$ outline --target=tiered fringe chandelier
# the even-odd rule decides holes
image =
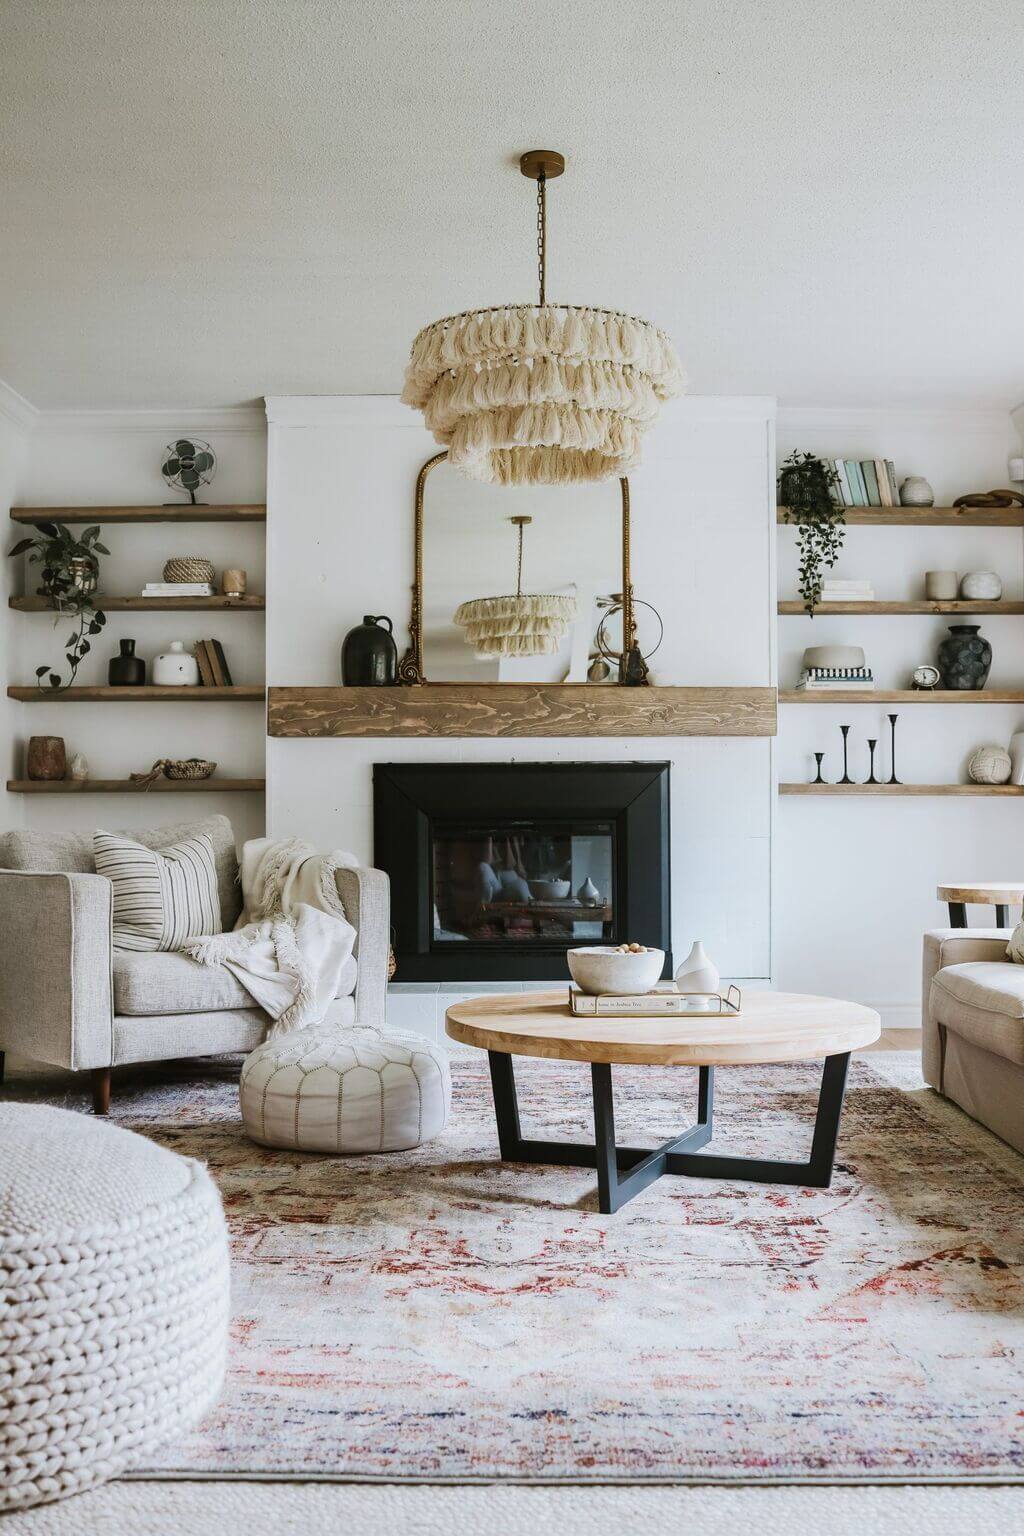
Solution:
[[[524,657],[555,654],[576,613],[576,598],[554,594],[523,594],[522,585],[524,529],[532,522],[531,516],[517,515],[508,520],[517,526],[518,540],[517,585],[515,594],[471,600],[460,605],[454,616],[454,623],[464,630],[467,644],[472,645],[480,658],[501,657]]]
[[[438,320],[420,332],[413,343],[401,399],[421,411],[436,440],[448,448],[449,463],[479,480],[503,485],[572,483],[625,475],[639,463],[642,436],[656,418],[662,401],[682,393],[686,379],[669,336],[647,322],[617,311],[546,302],[546,184],[564,172],[564,158],[557,151],[534,150],[521,156],[520,171],[537,182],[538,303],[470,311]]]

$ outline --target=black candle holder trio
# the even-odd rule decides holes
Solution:
[[[891,744],[891,773],[889,779],[884,781],[877,778],[875,774],[875,751],[878,744],[878,738],[867,738],[870,757],[869,777],[863,782],[868,785],[875,785],[885,783],[892,785],[901,784],[895,773],[895,730],[898,714],[887,715],[890,726]],[[848,775],[848,735],[851,728],[849,725],[840,725],[843,742],[843,776],[837,783],[841,785],[853,784],[857,782]],[[816,763],[816,776],[811,782],[815,784],[826,784],[830,782],[822,776],[821,768],[825,753],[816,751],[813,755]]]

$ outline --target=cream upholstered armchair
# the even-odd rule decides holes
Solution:
[[[109,1105],[111,1067],[136,1062],[249,1051],[263,1041],[270,1021],[228,969],[201,965],[181,953],[116,951],[112,945],[112,889],[109,881],[94,871],[92,835],[14,831],[0,836],[0,1081],[5,1052],[92,1075],[94,1109],[103,1114]],[[337,1023],[384,1023],[389,943],[389,884],[383,871],[362,868],[338,870],[336,883],[347,915],[356,930],[355,950],[328,1017]],[[232,928],[242,907],[234,838],[228,818],[220,815],[194,822],[127,834],[149,847],[167,846],[197,832],[209,835],[214,845],[223,927]]]
[[[922,1016],[923,1034],[922,1057],[923,1074],[928,1083],[1014,1147],[1024,1153],[1024,966],[1010,961],[1005,952],[1012,929],[947,928],[924,934]]]

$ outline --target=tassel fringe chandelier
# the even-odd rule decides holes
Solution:
[[[683,392],[686,379],[669,336],[647,322],[615,311],[546,302],[546,183],[564,171],[564,158],[555,151],[537,150],[521,156],[521,173],[537,181],[538,303],[470,311],[441,319],[423,329],[413,342],[401,399],[421,411],[437,442],[447,447],[450,463],[480,481],[505,485],[574,483],[623,476],[638,464],[643,435],[657,416],[662,402]]]
[[[576,598],[552,594],[522,594],[523,543],[524,529],[532,520],[530,516],[519,515],[508,519],[517,527],[518,539],[517,589],[515,594],[471,600],[460,605],[454,616],[454,623],[464,630],[467,644],[472,645],[480,658],[501,657],[523,657],[554,654],[558,649],[576,612]]]

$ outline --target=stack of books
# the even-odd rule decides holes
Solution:
[[[172,582],[161,581],[147,583],[142,590],[141,596],[151,598],[184,597],[211,597],[215,595],[212,584],[201,582]]]
[[[863,667],[810,667],[804,669],[797,684],[797,689],[808,691],[853,691],[874,689],[873,673],[870,667]]]
[[[200,640],[195,643],[194,654],[199,667],[201,686],[234,686],[222,645],[218,640]]]
[[[873,601],[876,596],[871,582],[866,579],[843,579],[827,577],[823,579],[821,593],[819,601],[833,603],[859,601]]]
[[[833,487],[833,498],[838,504],[848,506],[900,506],[900,500],[893,461],[879,459],[860,461],[844,459],[833,460],[839,483]]]

